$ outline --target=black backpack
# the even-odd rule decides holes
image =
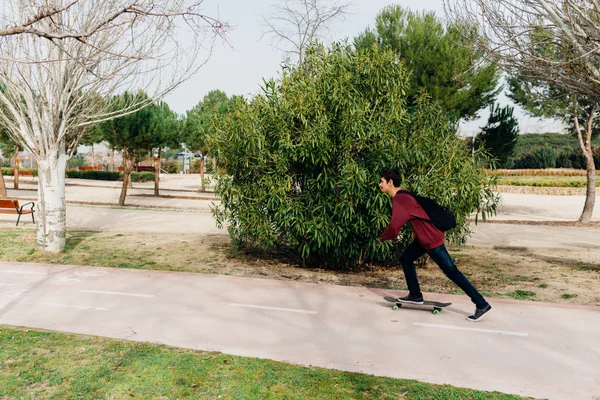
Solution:
[[[439,230],[444,232],[456,227],[456,220],[454,215],[451,210],[438,204],[435,200],[421,196],[413,192],[406,190],[401,190],[397,193],[405,193],[413,196],[425,211],[429,218],[429,222]]]

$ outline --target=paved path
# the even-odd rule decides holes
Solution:
[[[127,232],[179,233],[220,234],[227,234],[226,230],[218,229],[211,213],[195,211],[165,211],[93,207],[89,207],[70,205],[67,209],[67,226],[72,230],[85,230],[126,233]]]
[[[585,201],[585,196],[564,196],[548,195],[505,193],[501,193],[501,203],[498,209],[498,215],[491,219],[502,219],[525,220],[537,221],[541,220],[550,221],[575,221],[580,217]],[[600,206],[596,205],[592,219],[597,221],[600,220]]]
[[[396,293],[373,289],[197,274],[33,264],[0,263],[0,324],[96,335],[271,359],[294,363],[465,387],[553,399],[591,399],[600,393],[600,343],[597,338],[600,327],[600,307],[570,306],[496,299],[492,301],[494,309],[484,321],[475,324],[464,320],[473,307],[465,296],[427,294],[430,299],[452,301],[454,306],[436,316],[426,311],[404,309],[394,312],[381,296]]]
[[[535,248],[574,249],[598,249],[600,242],[600,228],[588,228],[557,226],[531,225],[527,225],[492,223],[483,223],[472,227],[473,234],[466,244],[481,247],[512,247]]]
[[[193,192],[171,191],[161,191],[161,197],[152,197],[153,190],[136,188],[128,190],[128,194],[126,200],[126,206],[134,207],[165,208],[176,208],[184,210],[197,210],[207,212],[210,210],[210,205],[214,200],[214,194]],[[67,204],[89,203],[101,204],[107,206],[117,206],[121,191],[116,188],[99,188],[84,186],[67,186],[66,191]],[[7,189],[8,198],[20,199],[37,202],[37,191],[33,188],[22,188],[21,190]],[[176,196],[176,198],[170,198],[164,196]]]
[[[144,210],[133,208],[125,208],[93,207],[74,205],[67,205],[67,225],[70,230],[82,230],[116,232],[120,233],[135,232],[212,234],[227,234],[226,230],[218,229],[212,216],[208,211],[201,210],[175,211]],[[473,234],[466,244],[470,245],[490,247],[517,247],[540,248],[581,249],[597,248],[600,241],[600,228],[586,228],[505,224],[498,223],[488,224],[472,225]],[[13,215],[0,214],[0,226],[14,225],[17,218]],[[24,217],[21,226],[26,228],[31,226],[31,218]]]
[[[563,196],[505,193],[501,193],[501,203],[498,209],[498,215],[491,218],[495,220],[562,221],[574,221],[579,218],[585,200],[585,196]],[[166,207],[208,211],[211,201],[201,200],[197,198],[215,197],[213,193],[199,193],[200,179],[197,175],[168,175],[161,181],[162,195],[181,197],[183,198],[165,198],[143,197],[138,196],[153,194],[153,182],[135,183],[133,189],[129,189],[126,204],[135,206]],[[117,204],[122,183],[116,182],[75,179],[67,179],[66,196],[67,202],[96,202],[112,205]],[[35,199],[37,195],[37,184],[29,178],[24,178],[20,186],[22,190],[14,191],[11,183],[7,184],[9,197]],[[593,220],[600,220],[600,205],[594,209]]]

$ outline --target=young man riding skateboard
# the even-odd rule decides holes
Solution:
[[[414,196],[408,193],[398,191],[405,190],[400,187],[401,178],[397,170],[391,169],[385,169],[381,174],[380,187],[382,192],[393,198],[392,214],[389,224],[378,239],[382,242],[395,239],[398,235],[401,228],[408,222],[412,227],[414,232],[413,236],[414,240],[404,251],[400,258],[409,292],[407,296],[398,299],[399,303],[423,304],[423,296],[421,292],[414,262],[423,255],[427,253],[446,275],[450,279],[468,295],[476,307],[475,313],[466,319],[473,322],[479,321],[491,310],[491,306],[458,269],[454,263],[445,246],[445,233],[429,222],[430,218]]]

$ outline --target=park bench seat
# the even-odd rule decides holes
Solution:
[[[18,200],[6,199],[0,199],[0,214],[14,214],[18,215],[17,221],[16,225],[18,226],[20,219],[21,215],[31,214],[33,223],[35,223],[34,214],[34,203],[30,202],[20,205]],[[30,209],[24,209],[24,206],[32,205]]]
[[[30,170],[19,170],[19,175],[22,176],[34,176],[34,171]],[[15,172],[14,168],[13,170],[11,170],[12,175],[14,176]]]

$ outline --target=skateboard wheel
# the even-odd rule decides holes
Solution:
[[[433,312],[434,316],[435,315],[439,314],[440,310],[436,309],[434,309]]]
[[[396,311],[400,308],[396,305],[392,307],[392,310]]]

